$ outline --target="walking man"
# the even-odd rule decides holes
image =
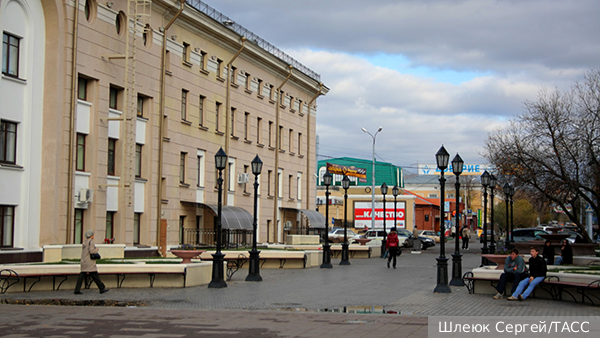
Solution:
[[[470,229],[466,226],[464,226],[462,230],[462,249],[465,250],[469,250],[468,245],[469,245],[470,235]],[[457,238],[456,240],[458,240]]]
[[[512,282],[511,296],[514,293],[517,287],[521,280],[521,276],[523,275],[525,267],[524,259],[520,256],[517,249],[513,249],[508,257],[506,258],[504,266],[504,273],[501,274],[498,284],[496,287],[498,293],[492,298],[497,299],[501,299],[503,296],[507,282]]]

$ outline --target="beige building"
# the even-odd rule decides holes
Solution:
[[[0,169],[1,250],[16,249],[35,254],[45,245],[79,243],[86,229],[96,230],[96,243],[109,242],[123,244],[133,252],[144,247],[165,252],[170,246],[182,244],[213,245],[218,195],[214,156],[221,147],[228,155],[228,165],[223,172],[223,227],[231,230],[225,243],[240,241],[232,236],[239,235],[247,239],[252,226],[254,176],[251,171],[251,161],[257,154],[264,164],[259,178],[258,215],[258,242],[283,242],[286,221],[310,222],[315,204],[315,127],[317,98],[329,92],[317,74],[199,0],[115,0],[108,2],[89,0],[0,0],[0,28],[3,33],[3,59],[0,83],[0,118],[2,123]]]

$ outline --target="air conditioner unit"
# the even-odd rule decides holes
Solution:
[[[82,188],[78,197],[78,203],[91,203],[93,200],[93,189]]]
[[[238,183],[241,184],[248,183],[249,181],[249,174],[247,173],[239,173],[238,176]]]

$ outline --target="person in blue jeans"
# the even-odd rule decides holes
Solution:
[[[516,290],[512,295],[513,296],[507,298],[507,300],[517,300],[521,301],[526,299],[533,291],[538,284],[543,281],[546,276],[547,271],[547,267],[546,262],[539,254],[538,248],[532,246],[530,249],[531,258],[529,260],[529,267],[530,277],[522,280],[519,284]]]

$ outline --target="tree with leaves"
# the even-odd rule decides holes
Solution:
[[[511,121],[507,128],[497,130],[489,134],[485,144],[485,156],[497,169],[499,173],[498,177],[511,182],[517,190],[521,190],[529,196],[536,205],[552,204],[561,207],[567,217],[581,229],[588,243],[590,238],[578,216],[579,208],[566,208],[570,205],[589,204],[596,215],[600,215],[600,70],[592,70],[585,73],[582,80],[575,83],[569,91],[554,90],[550,92],[545,89],[540,90],[537,101],[526,101],[524,112]]]

